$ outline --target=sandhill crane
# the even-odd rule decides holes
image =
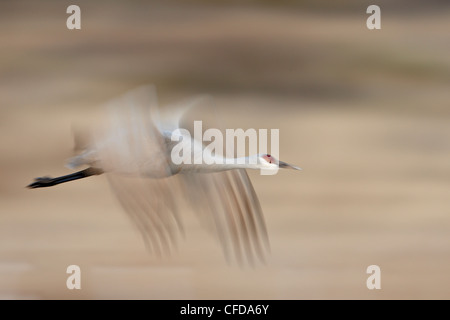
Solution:
[[[157,106],[156,95],[153,86],[144,86],[126,94],[113,102],[106,123],[101,129],[95,128],[90,135],[79,133],[75,136],[77,154],[69,160],[68,167],[88,166],[83,170],[57,178],[45,177],[37,178],[27,188],[49,187],[62,183],[105,173],[114,192],[125,210],[141,233],[147,248],[158,255],[169,251],[176,245],[178,232],[185,234],[179,217],[183,206],[182,201],[187,201],[214,232],[220,241],[227,258],[235,256],[240,263],[245,257],[251,264],[256,256],[262,261],[269,248],[269,243],[266,228],[259,201],[245,169],[287,168],[300,170],[300,168],[278,160],[269,154],[259,154],[248,157],[244,163],[229,162],[225,161],[211,164],[174,164],[171,160],[171,152],[176,143],[170,138],[175,129],[183,127],[182,117],[190,111],[189,105],[174,110],[165,119]],[[198,146],[201,142],[190,138],[181,140]]]

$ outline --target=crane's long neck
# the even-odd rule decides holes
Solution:
[[[190,165],[184,167],[183,171],[209,172],[216,172],[229,170],[236,169],[260,169],[260,168],[254,157],[229,158],[218,156],[214,156],[207,160],[206,162],[205,159],[202,159],[201,163],[194,163]]]

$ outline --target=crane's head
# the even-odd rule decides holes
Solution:
[[[287,163],[279,160],[269,154],[259,154],[258,157],[258,163],[261,169],[276,169],[281,168],[298,170],[302,170],[301,168]]]

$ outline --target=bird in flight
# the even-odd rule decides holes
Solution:
[[[188,204],[205,224],[217,236],[227,260],[234,258],[240,263],[247,261],[252,264],[257,259],[262,261],[269,250],[269,241],[260,203],[247,173],[245,169],[276,169],[281,168],[301,170],[297,167],[281,161],[269,154],[258,154],[247,157],[244,162],[232,161],[219,155],[211,155],[213,161],[198,163],[194,162],[175,164],[172,160],[172,151],[179,142],[171,139],[175,130],[191,128],[185,119],[191,112],[196,101],[163,112],[157,105],[156,94],[153,86],[142,86],[111,102],[104,123],[97,125],[88,132],[75,132],[75,156],[69,160],[67,166],[73,169],[84,165],[86,169],[55,178],[47,177],[36,178],[27,188],[43,188],[96,175],[105,174],[114,192],[124,209],[140,232],[148,250],[159,256],[172,250],[176,245],[179,235],[185,235],[180,214]],[[202,142],[185,135],[179,140],[204,150]]]

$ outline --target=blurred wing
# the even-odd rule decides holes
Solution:
[[[209,230],[216,235],[223,249],[225,256],[229,262],[234,257],[240,265],[246,261],[253,265],[256,259],[263,261],[270,248],[264,219],[258,199],[245,169],[236,170],[209,174],[181,174],[162,179],[153,179],[134,177],[112,174],[107,175],[111,186],[121,204],[142,236],[149,251],[159,256],[166,253],[170,253],[176,247],[179,233],[184,234],[180,216],[181,202],[186,201],[190,204]]]
[[[190,197],[190,201],[199,215],[201,220],[206,222],[208,227],[215,232],[222,246],[227,260],[234,256],[240,264],[246,259],[252,265],[256,258],[263,261],[266,254],[270,249],[267,232],[260,204],[251,182],[245,169],[203,174],[182,174],[178,176],[183,180],[184,186]]]
[[[158,112],[156,94],[153,86],[142,86],[109,103],[107,113],[104,120],[104,124],[95,130],[94,143],[95,155],[101,168],[106,172],[116,172],[134,175],[167,176],[170,172],[168,152],[164,138],[152,119]]]
[[[103,169],[115,194],[129,216],[143,236],[148,249],[158,255],[170,250],[176,243],[176,229],[182,230],[173,199],[171,195],[174,190],[170,179],[151,179],[143,177],[166,177],[170,175],[169,157],[165,139],[155,124],[154,117],[158,115],[158,109],[155,88],[151,86],[143,86],[129,92],[108,104],[105,116],[101,124],[94,128],[92,140],[95,162],[90,164]]]
[[[107,176],[111,187],[121,204],[142,236],[147,249],[158,256],[160,256],[165,253],[169,253],[177,246],[178,232],[184,233],[179,215],[179,210],[177,198],[179,187],[179,183],[175,181],[174,177],[159,179],[153,179],[138,177],[133,177],[109,173]]]
[[[179,103],[166,106],[160,109],[156,122],[160,131],[172,131],[179,128],[188,130],[193,139],[199,139],[200,143],[204,132],[205,131],[210,128],[215,128],[221,130],[223,134],[225,133],[224,126],[219,126],[220,120],[220,112],[214,103],[212,97],[205,95],[200,95],[183,101]],[[202,136],[198,136],[194,134],[194,121],[201,121]]]

